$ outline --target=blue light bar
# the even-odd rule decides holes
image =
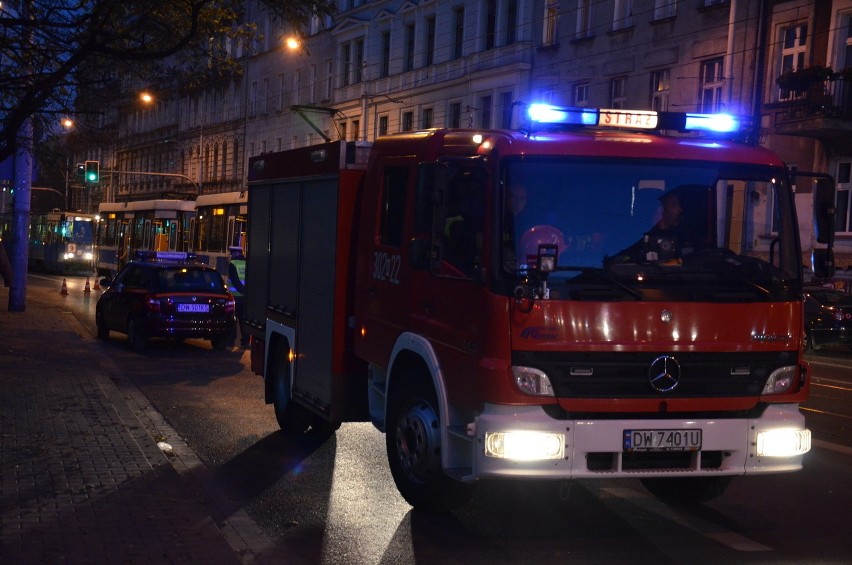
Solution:
[[[738,117],[727,114],[708,114],[686,113],[685,124],[685,129],[689,131],[707,131],[721,133],[730,133],[740,131],[741,127],[741,121]]]
[[[529,106],[527,113],[530,119],[534,122],[542,124],[555,124],[574,125],[593,126],[598,124],[598,113],[596,109],[569,107],[563,107],[545,104],[533,104]]]

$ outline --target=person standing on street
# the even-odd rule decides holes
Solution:
[[[244,318],[245,300],[246,262],[241,246],[229,246],[230,258],[228,269],[228,278],[229,288],[235,299],[235,312],[239,328],[241,347],[245,348],[249,346],[249,336],[246,331]]]

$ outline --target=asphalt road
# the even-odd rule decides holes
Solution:
[[[564,483],[503,481],[482,484],[470,505],[448,516],[434,517],[415,512],[398,496],[387,467],[383,437],[368,423],[344,424],[335,436],[320,445],[296,445],[288,442],[278,431],[272,408],[262,402],[262,380],[248,369],[248,353],[238,351],[213,352],[205,341],[191,340],[181,343],[157,341],[142,355],[125,348],[125,336],[114,333],[104,348],[203,463],[208,493],[224,517],[245,514],[263,529],[275,545],[275,554],[297,563],[348,564],[449,563],[720,563],[839,563],[852,561],[852,544],[848,540],[847,516],[852,505],[852,433],[848,427],[852,413],[852,356],[842,350],[821,351],[812,357],[812,395],[804,408],[817,442],[800,473],[736,479],[723,497],[692,509],[673,508],[652,498],[637,480],[579,481]],[[30,276],[31,292],[62,302],[94,333],[93,313],[98,291],[83,293],[85,278],[67,277],[68,296],[58,294],[61,278]]]

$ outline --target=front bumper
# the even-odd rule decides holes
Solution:
[[[686,476],[710,476],[756,474],[796,471],[802,468],[803,455],[810,447],[810,432],[806,430],[804,419],[796,404],[768,405],[759,418],[709,419],[695,419],[685,416],[681,419],[622,419],[558,420],[549,416],[539,407],[506,406],[489,404],[470,429],[474,434],[474,457],[472,478],[500,477],[577,478],[639,478]],[[559,459],[519,461],[485,455],[487,434],[511,431],[531,431],[558,434],[564,439],[564,452]],[[701,430],[702,438],[700,449],[695,451],[668,451],[632,452],[624,449],[623,438],[626,430],[650,430]],[[799,454],[784,456],[766,456],[760,454],[758,445],[761,432],[786,429],[804,440]]]

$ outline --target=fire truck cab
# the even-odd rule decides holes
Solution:
[[[731,477],[798,470],[811,438],[798,406],[807,396],[809,384],[802,348],[802,257],[794,199],[783,162],[768,150],[721,139],[739,124],[733,117],[530,106],[530,120],[524,130],[432,130],[385,136],[368,145],[341,142],[257,157],[250,162],[247,318],[253,332],[252,365],[266,379],[267,401],[274,404],[282,428],[293,433],[327,433],[344,421],[367,417],[385,433],[390,470],[401,493],[413,506],[441,511],[463,503],[479,479],[526,476],[531,479],[638,478],[658,497],[699,502],[721,493]],[[821,183],[814,192],[822,249],[817,270],[830,269],[832,187]]]

